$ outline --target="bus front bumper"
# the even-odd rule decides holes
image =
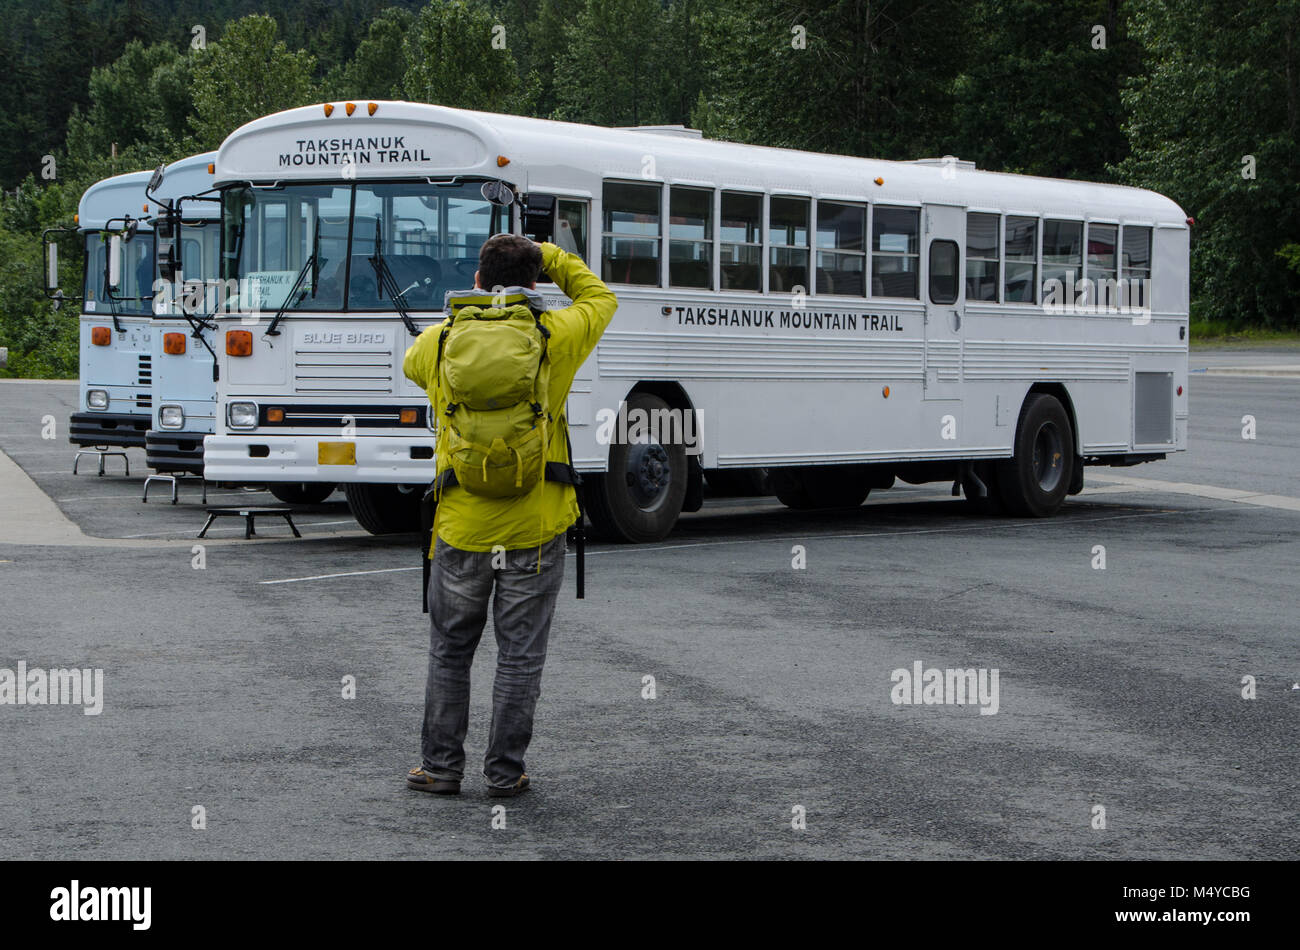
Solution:
[[[276,482],[339,482],[402,484],[426,484],[434,478],[433,434],[363,435],[348,440],[323,436],[291,436],[250,433],[246,435],[208,435],[203,445],[203,472],[208,481],[247,483]]]
[[[204,440],[210,433],[150,429],[145,441],[147,466],[159,472],[197,474],[202,474],[204,467]]]
[[[147,414],[98,412],[80,412],[71,414],[69,428],[69,440],[73,445],[88,446],[107,446],[141,447],[145,446],[147,432],[151,425],[151,416]]]

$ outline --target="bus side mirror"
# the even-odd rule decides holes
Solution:
[[[55,236],[66,231],[62,228],[48,229],[41,235],[44,247],[44,270],[43,289],[46,296],[53,301],[54,310],[60,309],[64,298],[59,282],[58,246],[56,242]]]
[[[46,246],[46,270],[45,291],[47,295],[51,295],[59,289],[58,266],[58,251],[57,244],[47,239]]]
[[[117,290],[121,284],[122,258],[122,238],[120,234],[113,234],[110,239],[108,256],[106,264],[107,274],[107,285],[110,289]]]
[[[163,281],[174,283],[180,273],[180,263],[176,251],[176,226],[169,213],[159,218],[155,225],[156,250],[159,276]]]

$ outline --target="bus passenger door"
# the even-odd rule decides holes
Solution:
[[[924,395],[925,400],[958,400],[962,397],[965,283],[962,278],[966,215],[964,208],[946,205],[926,205],[923,214],[924,249],[922,255],[924,266],[921,291],[925,304]]]

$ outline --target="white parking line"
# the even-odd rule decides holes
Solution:
[[[1044,527],[1059,524],[1076,524],[1163,516],[1189,513],[1182,510],[1164,510],[1110,515],[1092,518],[1075,518],[1065,521],[1058,519],[1039,519],[912,530],[830,534],[803,533],[795,535],[681,543],[651,547],[639,545],[621,545],[605,549],[585,552],[587,557],[622,554],[637,554],[703,547],[750,545],[758,543],[801,542],[812,540],[837,540],[967,532],[992,528],[1013,528]],[[336,578],[422,570],[420,566],[344,572],[258,581],[264,585],[278,585]],[[1235,510],[1231,507],[1200,509],[1197,512],[1215,512]],[[570,549],[568,556],[573,557],[577,553]]]
[[[344,572],[283,579],[265,580],[258,582],[264,585],[275,585],[336,578],[422,570],[422,567],[406,567],[402,568],[379,569],[362,571]]]

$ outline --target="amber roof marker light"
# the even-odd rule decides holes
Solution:
[[[369,102],[367,108],[368,114],[373,116],[376,112],[378,108],[378,103],[374,102]]]
[[[331,116],[334,110],[334,105],[330,103],[327,103],[323,105],[324,114],[327,118]]]
[[[345,111],[346,115],[351,116],[354,112],[356,108],[356,104],[348,101],[345,105]]]

